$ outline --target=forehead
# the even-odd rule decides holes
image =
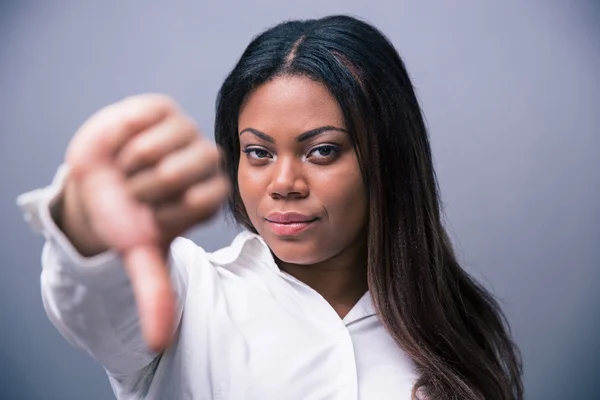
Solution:
[[[307,77],[286,75],[274,79],[256,88],[250,95],[240,113],[238,124],[239,131],[249,127],[262,130],[271,135],[275,135],[279,133],[287,133],[294,134],[325,125],[332,125],[344,128],[343,115],[336,100],[324,85]]]

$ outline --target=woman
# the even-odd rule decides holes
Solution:
[[[492,297],[460,268],[443,226],[429,143],[421,112],[405,67],[391,44],[377,29],[352,17],[336,16],[317,20],[285,22],[266,31],[253,40],[223,84],[218,97],[215,136],[221,152],[198,137],[196,128],[171,100],[151,95],[131,98],[100,111],[82,126],[69,146],[66,165],[48,189],[25,195],[19,200],[37,228],[46,234],[42,279],[44,305],[53,324],[75,345],[85,349],[104,366],[118,398],[308,399],[522,399],[521,365],[502,313]],[[210,254],[185,239],[175,237],[213,214],[226,197],[234,219],[246,228],[230,246]]]

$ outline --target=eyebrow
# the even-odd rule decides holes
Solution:
[[[345,129],[337,127],[331,125],[327,125],[307,131],[301,134],[296,137],[296,142],[300,143],[304,141],[308,140],[316,136],[325,132],[332,131],[337,131],[341,132],[348,133]],[[271,136],[265,133],[253,128],[245,128],[239,133],[240,137],[244,132],[249,132],[263,140],[271,143],[275,143],[275,139]]]

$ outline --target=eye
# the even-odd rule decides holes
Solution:
[[[323,145],[312,149],[309,153],[308,158],[314,161],[325,161],[330,160],[336,157],[338,150],[337,146],[331,145]]]
[[[242,150],[243,153],[247,154],[248,158],[255,159],[259,160],[272,157],[272,155],[266,150],[262,148],[254,147],[249,147]]]

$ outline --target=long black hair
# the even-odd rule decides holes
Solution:
[[[234,219],[249,229],[255,231],[244,209],[237,183],[237,171],[240,154],[238,138],[238,116],[249,94],[260,85],[282,75],[306,76],[325,85],[339,103],[358,157],[369,200],[368,229],[368,285],[379,318],[399,346],[414,360],[421,376],[413,387],[413,398],[423,392],[431,399],[522,399],[521,362],[518,350],[512,341],[506,319],[494,298],[459,266],[442,222],[438,189],[428,136],[419,104],[403,62],[391,43],[379,30],[365,22],[349,16],[333,16],[320,19],[285,22],[270,28],[253,39],[221,87],[216,106],[215,138],[225,153],[225,168],[234,185],[229,207]]]

